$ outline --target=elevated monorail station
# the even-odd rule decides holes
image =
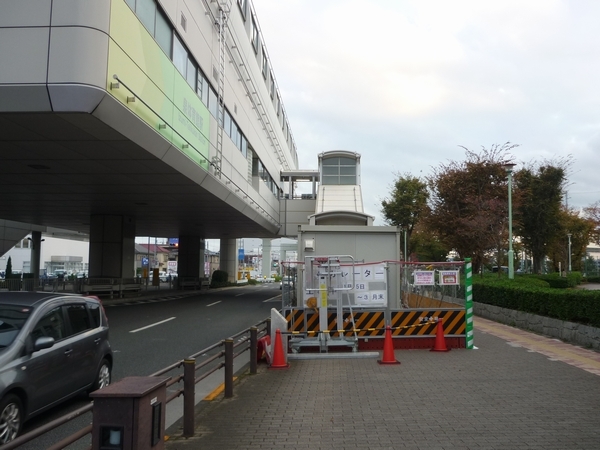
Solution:
[[[220,265],[234,281],[237,271],[237,240],[242,237],[276,238],[286,236],[298,239],[298,265],[287,268],[296,280],[293,298],[285,295],[289,326],[309,339],[311,333],[337,332],[338,338],[358,337],[358,321],[387,323],[408,304],[400,284],[408,278],[399,268],[401,240],[398,228],[373,226],[373,218],[364,212],[360,176],[360,153],[333,149],[319,154],[317,171],[298,168],[297,149],[256,14],[250,1],[106,0],[75,2],[64,0],[24,0],[3,3],[0,24],[0,190],[4,193],[0,206],[0,251],[4,253],[26,235],[32,238],[31,270],[37,280],[42,233],[89,239],[89,279],[118,279],[121,287],[134,278],[134,236],[179,237],[178,274],[181,279],[203,277],[204,239],[220,239]]]

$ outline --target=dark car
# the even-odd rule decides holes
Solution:
[[[293,289],[294,284],[294,280],[293,277],[287,276],[283,276],[285,277],[282,277],[279,288],[281,291],[285,285],[286,287],[286,289]]]
[[[102,304],[97,298],[66,294],[35,292],[0,292],[0,444],[14,440],[25,421],[57,404],[82,392],[90,392],[106,386],[110,383],[113,359],[112,352],[108,338],[109,332],[107,320]]]

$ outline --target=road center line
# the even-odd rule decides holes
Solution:
[[[208,307],[215,305],[219,303],[221,303],[221,301],[219,301],[209,304],[205,305]]]
[[[176,318],[177,317],[173,317],[166,319],[140,328],[133,330],[129,331],[130,333],[134,333],[153,327],[164,323],[172,320]]]
[[[263,300],[263,303],[274,301],[280,298],[281,296],[281,294],[278,295],[270,298],[269,298],[265,300]]]
[[[241,294],[237,294],[234,296],[241,296],[246,294],[244,293],[239,293]]]

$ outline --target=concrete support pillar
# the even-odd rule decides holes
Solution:
[[[271,239],[262,239],[262,277],[270,278],[272,267],[271,253],[272,241]]]
[[[238,239],[220,239],[220,269],[226,271],[228,274],[228,281],[235,283],[237,282],[238,262]]]
[[[198,236],[187,236],[179,236],[178,257],[178,277],[191,277],[195,278],[200,277],[204,277],[204,262],[205,240]]]
[[[32,231],[31,236],[31,247],[30,266],[30,270],[33,274],[34,280],[34,290],[38,288],[39,282],[40,272],[41,244],[42,240],[40,231]]]
[[[206,243],[205,239],[201,239],[200,242],[200,252],[199,256],[200,268],[200,275],[202,278],[206,278],[210,277],[210,273],[207,273],[206,260],[207,262],[206,255]]]
[[[90,221],[90,235],[89,278],[134,278],[135,274],[135,221],[133,217],[118,215],[92,215]]]

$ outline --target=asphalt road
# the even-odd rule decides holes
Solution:
[[[128,376],[145,376],[153,373],[237,333],[263,320],[270,315],[271,308],[281,309],[279,283],[264,284],[212,291],[201,295],[172,300],[105,306],[110,328],[110,340],[114,355],[113,382]],[[47,448],[91,423],[91,414],[86,414],[53,431],[46,434],[20,447],[24,450],[38,450]],[[83,406],[90,401],[82,395],[33,419],[24,426],[26,432]],[[86,437],[67,448],[75,450],[90,448],[90,438]]]

